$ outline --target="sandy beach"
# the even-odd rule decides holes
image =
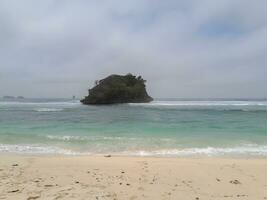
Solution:
[[[113,157],[95,156],[38,156],[0,155],[0,199],[25,199],[29,200],[40,199],[75,199],[122,200],[149,199],[153,200],[160,199],[180,199],[184,200],[211,199],[242,199],[259,200],[267,199],[267,159],[240,159],[218,158],[159,158],[137,157]]]

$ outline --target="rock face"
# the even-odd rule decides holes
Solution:
[[[141,76],[136,77],[131,74],[124,75],[126,76],[118,75],[111,75],[99,81],[96,81],[95,86],[91,89],[89,89],[89,95],[85,97],[85,98],[81,100],[82,103],[87,105],[92,104],[105,104],[128,103],[140,103],[149,102],[153,100],[146,92],[145,80],[143,80]]]

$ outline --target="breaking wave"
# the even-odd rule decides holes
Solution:
[[[144,157],[148,156],[155,157],[186,157],[205,156],[210,157],[233,156],[250,156],[267,157],[267,146],[261,145],[263,146],[255,145],[250,145],[233,147],[219,148],[215,147],[197,148],[170,149],[148,150],[126,151],[120,151],[122,152],[117,151],[113,152],[109,151],[104,151],[100,154],[111,154],[121,156],[139,156]],[[98,152],[90,151],[92,152],[80,151],[75,151],[52,146],[23,145],[18,145],[0,144],[0,152],[8,153],[31,154],[56,155],[54,154],[69,155],[95,155],[99,154],[99,150]]]
[[[33,110],[36,110],[34,111],[41,112],[59,112],[65,110],[62,108],[38,108]]]
[[[146,103],[130,103],[127,105],[137,107],[142,107],[156,109],[175,109],[183,111],[190,110],[201,110],[201,111],[205,110],[210,111],[208,110],[223,111],[232,111],[247,112],[251,112],[258,111],[267,112],[267,102],[265,101],[152,101],[154,102]]]
[[[73,155],[80,155],[83,153],[75,152],[70,150],[64,149],[58,147],[46,146],[27,145],[14,145],[4,144],[0,144],[0,152],[6,153],[10,153],[29,154],[45,154],[43,155],[50,154],[54,154]]]
[[[150,151],[145,151],[147,150],[142,151],[128,152],[124,152],[125,155],[142,156],[150,156],[171,157],[176,157],[205,156],[214,157],[219,156],[217,157],[224,156],[267,156],[267,146],[260,146],[253,145],[249,146],[241,146],[237,147],[221,148],[212,147],[200,148],[196,148],[174,149],[169,149]]]
[[[52,101],[48,102],[36,101],[37,102],[30,101],[26,102],[14,101],[0,101],[0,106],[43,106],[47,105],[58,106],[72,106],[81,105],[80,101],[76,100],[78,101]]]
[[[147,142],[154,140],[164,142],[174,142],[175,140],[168,138],[147,138],[129,137],[110,136],[76,136],[66,135],[60,136],[52,135],[48,135],[45,137],[49,139],[49,140],[68,141],[106,141],[149,141]]]
[[[156,106],[154,107],[161,106],[267,106],[267,102],[265,101],[152,101],[154,102],[146,103],[129,103],[129,105],[136,106]]]

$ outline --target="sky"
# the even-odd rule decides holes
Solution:
[[[0,0],[0,96],[9,95],[31,97],[71,97],[75,94],[78,98],[87,95],[87,89],[93,86],[95,81],[103,78],[111,74],[125,74],[130,73],[141,76],[147,80],[147,90],[152,97],[161,98],[267,98],[267,0],[153,0],[47,0],[43,1],[29,0]]]

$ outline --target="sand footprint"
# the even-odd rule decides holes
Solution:
[[[138,198],[137,196],[132,196],[131,195],[130,200],[134,200]]]
[[[30,196],[26,199],[29,200],[34,200],[40,198],[40,195],[36,195],[34,196]]]

